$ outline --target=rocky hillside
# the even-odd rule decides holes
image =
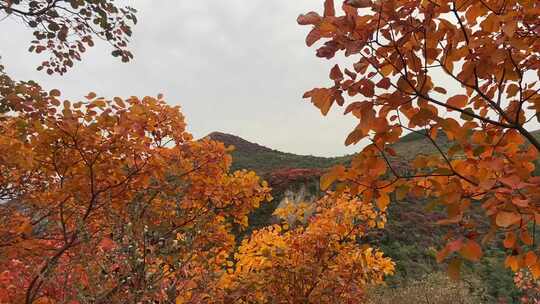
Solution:
[[[389,279],[387,283],[392,287],[397,287],[412,280],[423,278],[427,274],[445,270],[445,265],[437,263],[434,258],[435,250],[444,244],[445,228],[435,224],[436,220],[445,217],[443,213],[435,211],[426,211],[426,201],[399,201],[391,204],[388,210],[388,222],[385,229],[369,236],[366,241],[381,249],[396,262],[397,274]],[[278,151],[245,140],[237,136],[218,132],[214,132],[208,137],[236,147],[233,153],[233,169],[249,169],[255,171],[271,184],[273,188],[274,201],[263,205],[250,216],[250,230],[267,225],[272,221],[272,213],[287,193],[306,191],[314,196],[320,195],[319,184],[319,177],[326,169],[336,164],[350,162],[352,155],[330,158],[300,155]],[[512,281],[512,273],[503,267],[504,249],[493,246],[485,249],[485,258],[479,263],[464,265],[463,273],[481,282],[485,289],[483,293],[487,303],[496,303],[498,298],[512,304],[517,298],[517,292]],[[427,154],[438,153],[431,142],[420,134],[411,133],[401,138],[393,147],[400,159],[407,159],[419,154]],[[445,136],[441,134],[436,142],[443,150],[450,149],[450,144]],[[540,139],[540,131],[536,131],[535,136]],[[479,214],[484,211],[478,210]]]

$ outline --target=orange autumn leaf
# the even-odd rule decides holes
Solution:
[[[320,179],[320,189],[324,191],[328,189],[334,182],[345,174],[345,167],[341,165],[340,165],[333,167],[330,171],[322,175]]]
[[[531,267],[537,264],[537,256],[534,252],[530,251],[526,253],[524,258],[524,262],[527,267]]]
[[[533,275],[534,279],[536,279],[540,278],[540,265],[538,262],[530,267],[531,271],[531,272]]]
[[[161,291],[169,276],[177,277],[174,286],[183,292],[196,288],[205,281],[206,291],[218,298],[226,292],[217,275],[235,250],[235,237],[231,227],[233,223],[240,229],[247,229],[249,214],[270,198],[270,189],[254,172],[242,171],[230,172],[231,158],[224,144],[208,139],[195,140],[186,130],[184,119],[178,108],[167,105],[164,100],[151,97],[107,100],[92,92],[88,97],[92,102],[73,104],[66,100],[61,111],[52,111],[56,106],[46,93],[28,97],[34,100],[30,108],[16,110],[3,116],[0,127],[3,132],[0,136],[0,169],[14,175],[0,175],[0,191],[17,188],[8,204],[0,204],[0,240],[2,247],[0,254],[0,290],[7,290],[7,295],[0,294],[0,302],[23,302],[27,297],[31,303],[47,300],[52,303],[59,303],[82,292],[96,296],[106,293],[110,294],[112,303],[136,302],[140,299],[169,301]],[[109,290],[127,277],[140,280],[154,276],[156,280],[143,286]],[[187,269],[174,266],[178,261],[193,269],[187,279],[180,277]],[[55,160],[44,165],[45,158]],[[26,176],[31,182],[15,176]],[[14,128],[24,124],[27,128]]]
[[[516,239],[516,234],[512,231],[511,231],[507,233],[505,238],[503,242],[504,247],[507,248],[512,248],[515,246],[517,238]]]
[[[382,193],[379,198],[378,198],[376,203],[378,208],[381,210],[386,210],[386,209],[390,202],[390,198],[388,194],[384,193]]]
[[[300,15],[297,20],[298,23],[302,25],[315,25],[321,21],[322,19],[320,15],[314,12],[310,12],[304,15]]]
[[[460,254],[465,258],[471,261],[479,261],[482,256],[483,255],[482,250],[479,244],[473,240],[467,240],[460,250]]]
[[[330,89],[343,98],[340,102],[352,116],[354,129],[345,139],[345,145],[358,144],[359,152],[354,156],[340,185],[349,188],[358,197],[375,205],[386,205],[386,199],[378,200],[380,191],[394,195],[400,200],[413,199],[425,201],[428,209],[443,208],[449,218],[438,222],[452,226],[451,242],[436,254],[439,262],[458,251],[465,259],[477,262],[482,256],[482,249],[475,240],[482,239],[485,243],[502,233],[507,234],[502,246],[509,248],[507,265],[515,271],[521,267],[520,245],[537,247],[530,227],[539,222],[540,179],[537,175],[540,141],[529,124],[540,112],[540,98],[538,94],[538,80],[533,76],[539,74],[540,60],[537,55],[540,42],[526,35],[536,36],[525,23],[540,26],[537,3],[532,1],[509,1],[503,9],[496,11],[474,1],[454,3],[404,0],[397,5],[391,1],[351,1],[344,1],[343,11],[328,19],[334,27],[317,48],[317,57],[351,63],[348,69],[357,72],[352,75],[346,73],[340,82],[332,81]],[[488,232],[478,228],[486,222],[493,223]],[[387,170],[378,169],[379,160],[383,162]],[[409,32],[422,23],[422,31]]]
[[[450,106],[458,108],[462,108],[465,107],[468,101],[468,97],[465,95],[457,95],[452,97],[447,100],[447,104]]]
[[[505,266],[509,268],[514,272],[518,270],[520,266],[520,259],[518,256],[510,255],[511,256],[507,256],[505,260]]]
[[[533,246],[534,241],[532,237],[528,231],[526,230],[522,230],[520,233],[520,238],[523,243],[523,244],[531,246],[532,244]]]
[[[310,97],[313,104],[318,107],[323,115],[326,115],[329,111],[334,101],[334,91],[330,89],[319,88],[306,93],[304,96],[304,98]]]
[[[344,76],[339,67],[340,66],[336,64],[331,70],[330,75],[330,79],[331,79],[335,81],[339,81],[343,79],[343,75]]]
[[[114,248],[115,244],[112,240],[108,238],[103,238],[105,239],[102,239],[98,246],[101,249],[105,251],[108,251]]]

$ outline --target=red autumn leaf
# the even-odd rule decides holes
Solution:
[[[376,86],[380,88],[386,89],[390,88],[391,84],[391,83],[390,79],[385,77],[378,82]]]
[[[109,251],[111,250],[115,247],[115,243],[109,238],[103,238],[100,242],[98,246],[100,248],[105,251]]]
[[[355,80],[357,76],[357,74],[347,69],[345,69],[345,74],[346,74],[353,80]]]
[[[372,2],[371,0],[346,0],[345,3],[347,5],[357,8],[363,8],[371,6]]]
[[[503,246],[506,248],[512,248],[515,246],[516,242],[516,234],[512,231],[508,232],[507,232],[506,236],[503,242]]]
[[[329,78],[335,81],[339,81],[343,80],[344,76],[339,67],[340,66],[336,64],[331,70]]]
[[[447,93],[446,89],[445,89],[441,87],[435,87],[434,90],[439,93],[443,94],[447,94]]]
[[[55,89],[54,89],[50,91],[49,95],[55,97],[59,97],[61,94],[59,90]]]
[[[457,108],[463,108],[467,105],[468,99],[469,98],[465,95],[457,95],[448,99],[447,102],[448,105]]]
[[[311,46],[316,42],[322,38],[322,36],[320,30],[316,28],[315,28],[310,31],[310,32],[306,37],[306,42],[307,46]]]
[[[457,251],[461,249],[463,245],[463,241],[460,239],[447,243],[447,247],[450,252],[454,252]]]
[[[324,5],[324,15],[325,17],[330,16],[332,17],[335,16],[335,9],[334,0],[325,0]]]
[[[315,25],[321,22],[322,18],[318,13],[314,12],[310,12],[308,13],[303,15],[299,15],[299,16],[297,19],[297,23],[301,25]]]

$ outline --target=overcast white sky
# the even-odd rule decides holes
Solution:
[[[313,10],[321,11],[322,1],[306,0],[220,0],[186,1],[161,0],[157,1],[133,1],[132,5],[139,10],[137,24],[131,46],[136,58],[132,63],[123,64],[109,55],[111,50],[102,43],[88,52],[82,61],[64,76],[51,76],[36,72],[35,67],[45,58],[26,52],[31,33],[10,20],[0,21],[1,61],[15,79],[34,79],[48,89],[59,88],[68,99],[78,99],[92,91],[103,97],[164,94],[169,103],[181,105],[188,122],[190,131],[198,138],[216,130],[231,133],[275,149],[301,154],[335,156],[356,151],[359,147],[345,147],[343,141],[356,122],[349,116],[343,116],[341,108],[335,108],[326,118],[301,95],[308,89],[329,84],[328,71],[334,63],[314,56],[315,49],[306,48],[304,41],[308,28],[296,24],[297,15]]]

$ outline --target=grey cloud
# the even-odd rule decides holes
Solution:
[[[295,153],[333,156],[352,152],[359,148],[343,147],[344,139],[355,123],[350,117],[343,117],[341,108],[335,109],[325,118],[317,109],[301,98],[303,92],[314,87],[328,84],[327,73],[333,62],[327,62],[315,57],[313,49],[308,49],[304,43],[305,34],[310,29],[296,25],[297,15],[312,10],[321,10],[321,2],[310,0],[226,0],[186,1],[161,0],[157,1],[137,1],[131,5],[139,9],[139,23],[136,27],[132,47],[136,57],[132,63],[122,64],[110,56],[110,50],[103,42],[88,52],[83,61],[65,76],[48,76],[34,71],[40,58],[26,52],[29,33],[8,19],[0,23],[0,27],[11,29],[0,33],[3,62],[14,77],[21,79],[35,79],[48,88],[60,88],[70,99],[78,99],[91,90],[105,96],[153,95],[163,92],[170,103],[181,105],[188,121],[190,131],[197,137],[216,130],[232,133],[273,148]]]

